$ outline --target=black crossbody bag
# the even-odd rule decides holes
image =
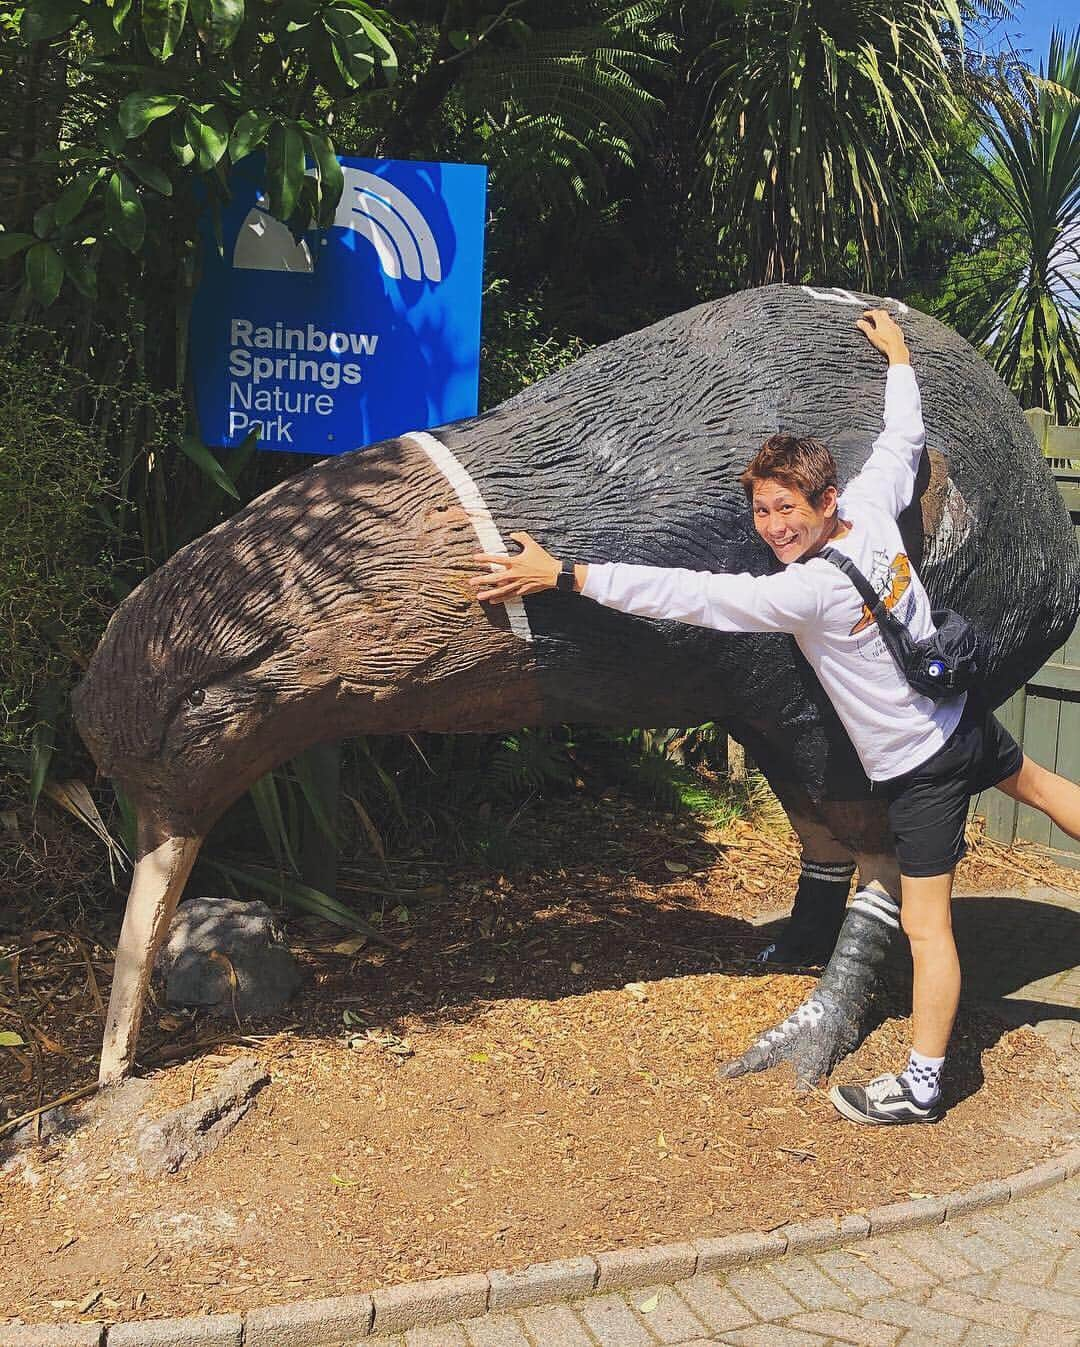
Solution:
[[[960,614],[948,609],[932,610],[932,619],[937,630],[935,635],[920,641],[914,640],[906,625],[889,610],[863,574],[850,558],[832,548],[824,548],[819,554],[849,577],[876,621],[882,638],[902,676],[915,691],[938,702],[953,698],[971,690],[982,680],[987,666],[989,644],[983,633]]]

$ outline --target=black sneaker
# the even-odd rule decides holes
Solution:
[[[910,1123],[931,1123],[939,1121],[943,1114],[940,1094],[927,1104],[920,1104],[903,1081],[894,1075],[881,1075],[865,1086],[857,1085],[835,1086],[829,1092],[829,1097],[842,1116],[854,1122],[876,1125],[894,1125]]]

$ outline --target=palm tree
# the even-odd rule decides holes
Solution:
[[[1046,64],[1039,75],[1025,71],[1017,93],[1003,93],[982,117],[987,154],[976,158],[987,181],[1016,221],[1013,232],[1022,246],[1013,250],[1014,265],[971,281],[956,299],[970,307],[973,291],[982,290],[984,301],[968,337],[982,349],[1024,405],[1049,409],[1061,424],[1080,417],[1080,27],[1067,37],[1063,30],[1053,30]]]
[[[901,251],[894,213],[901,182],[918,166],[936,174],[935,152],[941,130],[958,114],[949,70],[962,71],[963,18],[957,0],[753,0],[725,11],[700,71],[706,90],[706,157],[715,205],[724,220],[726,237],[746,248],[750,283],[759,284],[825,271],[852,238],[862,274],[868,279],[875,255],[888,239]]]

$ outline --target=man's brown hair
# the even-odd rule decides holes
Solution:
[[[740,476],[740,482],[748,500],[752,502],[755,486],[764,481],[773,480],[789,488],[798,490],[814,505],[828,486],[837,487],[837,465],[827,446],[814,438],[799,438],[791,434],[779,433],[772,436],[765,442]]]

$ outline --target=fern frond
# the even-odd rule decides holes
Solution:
[[[643,157],[652,140],[664,104],[657,92],[671,76],[666,53],[671,50],[662,0],[641,0],[603,22],[589,27],[533,30],[527,48],[493,45],[475,54],[458,90],[468,113],[492,127],[485,146],[494,190],[549,200],[550,204],[599,203],[611,169],[632,167]]]

